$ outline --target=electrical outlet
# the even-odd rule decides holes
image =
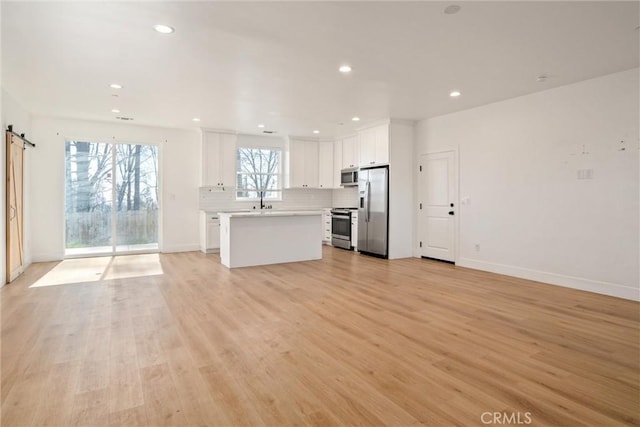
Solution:
[[[594,177],[593,169],[581,169],[577,171],[577,179],[581,180],[588,179],[593,179]]]
[[[479,244],[475,244],[475,251],[478,252],[480,251],[480,246]]]

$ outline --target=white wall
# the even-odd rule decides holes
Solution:
[[[389,130],[389,237],[389,259],[405,258],[413,256],[414,228],[415,197],[414,193],[415,181],[412,171],[414,166],[414,123],[400,121],[391,119]]]
[[[640,299],[639,255],[639,100],[638,68],[469,110],[421,121],[417,128],[418,153],[459,149],[459,199],[469,197],[469,204],[459,206],[459,247],[456,264],[631,299]],[[577,180],[577,170],[593,169],[592,180]]]
[[[15,132],[20,133],[24,133],[26,138],[35,143],[31,133],[31,114],[19,104],[12,95],[3,90],[1,95],[2,115],[2,130],[5,131],[8,125],[12,125]],[[24,160],[24,237],[24,247],[25,267],[31,263],[30,214],[31,208],[28,196],[31,186],[29,171],[32,167],[31,156],[34,149],[26,148]],[[4,195],[6,191],[5,185],[2,183],[2,197],[0,197],[0,241],[3,242],[0,246],[0,286],[4,285],[6,273],[6,246],[4,242],[6,241],[6,230],[5,226],[6,218],[6,198]],[[0,176],[6,177],[6,146],[4,134],[0,146]]]
[[[146,144],[158,144],[160,148],[160,166],[161,206],[162,214],[160,222],[161,250],[167,252],[199,250],[198,205],[198,194],[200,161],[199,136],[197,131],[191,131],[113,123],[41,117],[34,117],[32,121],[33,139],[38,145],[32,154],[30,173],[32,177],[32,186],[29,194],[32,210],[31,222],[33,261],[60,260],[64,255],[64,144],[67,139],[86,139],[96,141],[115,141]]]

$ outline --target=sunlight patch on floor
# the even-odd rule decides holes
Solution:
[[[164,274],[159,259],[159,254],[145,254],[143,255],[117,256],[113,258],[113,261],[106,271],[103,279],[105,280],[156,275]]]
[[[159,259],[159,254],[146,254],[142,255],[136,255],[109,257],[99,257],[64,260],[32,285],[31,288],[79,283],[93,282],[104,280],[118,279],[156,275],[162,275],[163,271]]]

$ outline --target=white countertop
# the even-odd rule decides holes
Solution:
[[[267,217],[296,216],[307,216],[322,215],[324,211],[320,210],[299,210],[295,211],[265,210],[254,210],[247,212],[218,212],[219,217],[240,218]]]

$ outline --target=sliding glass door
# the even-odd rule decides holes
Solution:
[[[65,177],[66,199],[65,222],[65,255],[70,256],[121,253],[127,252],[154,251],[158,249],[158,151],[155,145],[100,143],[84,141],[67,141],[65,147],[66,172]]]
[[[157,146],[119,144],[115,146],[116,184],[114,189],[115,197],[114,203],[115,209],[115,251],[120,252],[126,252],[140,250],[158,250],[158,211]]]

